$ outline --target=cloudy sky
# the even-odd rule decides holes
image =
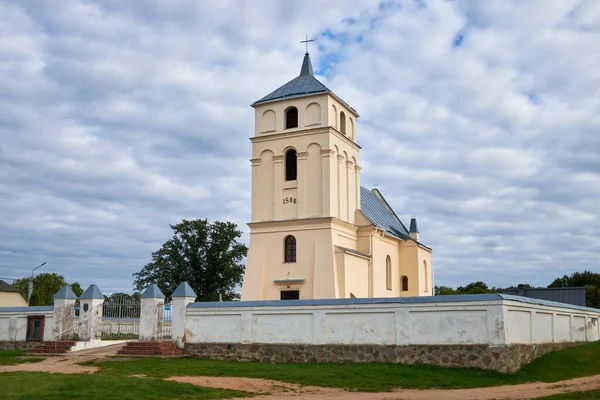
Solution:
[[[192,0],[88,1],[0,0],[0,279],[23,277],[44,260],[48,264],[38,271],[55,271],[85,287],[94,282],[105,292],[132,291],[132,277],[171,234],[169,224],[188,218],[235,221],[242,229],[247,243],[250,214],[250,143],[255,118],[250,104],[299,74],[304,48],[299,42],[307,34],[316,41],[310,49],[317,77],[361,114],[356,135],[362,148],[362,186],[379,188],[405,222],[417,215],[423,242],[434,249],[435,284],[455,286],[482,279],[490,285],[549,284],[555,277],[586,269],[600,273],[600,1],[384,1],[200,1]]]

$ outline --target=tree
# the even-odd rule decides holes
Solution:
[[[442,286],[435,286],[434,289],[434,295],[438,296],[439,295],[452,295],[457,294],[455,289],[454,289],[450,287]]]
[[[61,287],[67,284],[67,283],[64,277],[55,273],[40,273],[33,278],[33,290],[31,295],[30,304],[32,306],[53,305],[53,295],[60,290]],[[25,278],[15,280],[13,286],[19,289],[26,299],[28,295],[30,277],[23,277]],[[76,295],[79,297],[83,292],[79,283],[75,281],[71,286]]]
[[[170,226],[174,233],[173,237],[162,245],[160,249],[152,254],[152,261],[144,266],[142,270],[133,274],[135,290],[141,291],[151,283],[156,283],[165,295],[170,296],[178,285],[183,282],[187,282],[195,292],[199,301],[217,301],[221,293],[223,300],[232,300],[240,297],[235,291],[236,286],[241,283],[245,267],[240,263],[246,255],[249,248],[237,240],[241,237],[241,231],[237,230],[237,225],[230,222],[219,222],[209,223],[207,219],[187,220],[183,219],[181,223]]]
[[[436,286],[434,289],[434,295],[448,295],[471,294],[501,293],[503,288],[498,288],[494,287],[490,288],[485,283],[480,281],[470,283],[465,286],[460,286],[454,289],[450,287],[442,286]]]
[[[591,272],[586,270],[582,272],[575,272],[569,276],[567,275],[557,278],[548,286],[549,288],[570,287],[586,287],[586,301],[588,307],[600,308],[600,274]]]

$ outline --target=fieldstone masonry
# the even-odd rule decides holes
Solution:
[[[312,362],[335,363],[362,362],[378,362],[408,364],[421,363],[448,366],[480,368],[506,373],[513,373],[532,360],[549,352],[584,344],[584,342],[570,342],[529,345],[524,344],[493,347],[486,345],[411,345],[407,346],[385,345],[298,345],[276,344],[240,344],[236,343],[226,344],[219,343],[185,344],[186,352],[202,358],[242,361],[255,361],[277,363],[295,362],[300,363]]]

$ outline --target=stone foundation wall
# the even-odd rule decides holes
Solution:
[[[417,363],[434,364],[442,366],[470,367],[493,370],[505,373],[513,373],[532,360],[549,352],[584,344],[580,342],[573,343],[555,343],[528,345],[511,345],[499,347],[491,347],[487,345],[411,345],[407,346],[385,345],[302,345],[280,344],[257,344],[189,343],[185,345],[186,352],[201,358],[242,361],[255,361],[275,363],[295,362],[299,363],[312,362],[337,363],[358,362],[377,362],[410,364]]]
[[[21,350],[26,351],[31,349],[35,347],[41,343],[42,342],[30,341],[0,341],[0,350]]]

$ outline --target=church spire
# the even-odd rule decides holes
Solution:
[[[314,76],[312,65],[309,53],[307,52],[306,52],[304,57],[303,62],[301,69],[300,76],[307,75]]]

